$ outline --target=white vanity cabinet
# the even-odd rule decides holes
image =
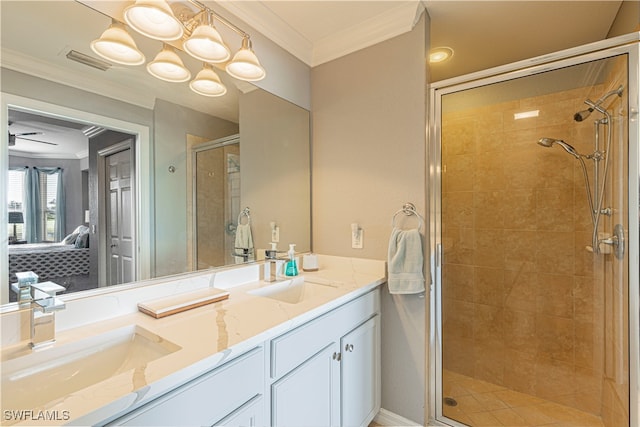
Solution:
[[[105,421],[111,426],[180,426],[189,425],[206,426],[211,425],[232,427],[243,426],[303,427],[307,426],[330,427],[348,427],[367,426],[380,408],[380,289],[376,289],[347,302],[273,338],[268,338],[263,344],[144,404],[123,415]]]
[[[264,399],[262,395],[259,395],[218,422],[214,423],[215,426],[223,426],[230,427],[234,426],[251,427],[265,426],[266,424],[264,416],[265,411],[264,406]]]
[[[339,423],[339,410],[340,404],[337,386],[340,380],[340,372],[339,365],[336,360],[338,347],[337,343],[332,343],[310,358],[273,384],[271,390],[272,426],[301,426],[337,427]]]
[[[255,425],[263,425],[264,403],[262,396],[264,388],[264,353],[262,347],[258,347],[142,406],[108,424],[115,426],[182,426],[186,425],[201,426],[217,425],[223,421],[228,425],[248,426]]]
[[[271,402],[271,425],[275,427],[331,426],[355,427],[368,425],[380,407],[380,369],[379,292],[377,289],[363,296],[272,340],[270,344],[271,354],[270,366]]]
[[[379,343],[380,335],[379,316],[377,315],[343,337],[340,342],[341,354],[341,425],[345,427],[358,426],[367,426],[380,409],[380,347]]]

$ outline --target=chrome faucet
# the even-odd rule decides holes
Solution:
[[[278,269],[284,265],[284,263],[282,260],[278,260],[277,255],[279,253],[284,253],[284,251],[277,251],[275,248],[275,244],[272,243],[272,249],[265,249],[265,261],[264,270],[265,268],[264,280],[267,282],[273,282],[277,280],[278,276]]]
[[[65,308],[65,302],[60,299],[56,298],[56,293],[65,290],[65,288],[52,282],[42,282],[40,283],[24,284],[19,286],[18,299],[19,306],[29,308],[31,316],[30,323],[30,343],[32,348],[41,347],[55,342],[55,312]]]
[[[254,249],[249,248],[245,248],[235,247],[235,252],[231,252],[234,257],[241,257],[244,263],[248,262],[250,257],[252,256],[253,250]],[[240,250],[243,252],[238,252],[238,250]]]

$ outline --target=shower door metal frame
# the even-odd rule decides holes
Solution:
[[[442,241],[441,204],[442,200],[441,149],[441,126],[442,96],[456,92],[537,74],[570,66],[608,58],[624,54],[628,55],[627,71],[628,75],[628,141],[629,171],[628,194],[629,206],[627,235],[629,263],[629,340],[630,426],[640,425],[640,269],[640,223],[640,52],[640,32],[638,32],[494,68],[430,84],[428,143],[427,152],[429,213],[430,265],[434,281],[430,291],[429,360],[428,400],[430,425],[465,426],[444,416],[442,405],[442,261]]]

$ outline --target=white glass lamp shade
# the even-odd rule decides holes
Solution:
[[[204,24],[197,27],[193,32],[190,38],[183,43],[183,47],[186,52],[195,58],[205,62],[216,63],[227,61],[230,57],[230,51],[224,43],[220,35],[216,29],[210,25]]]
[[[150,74],[157,78],[170,82],[183,82],[189,80],[191,73],[184,65],[180,58],[170,46],[165,45],[162,51],[157,54],[154,60],[147,64],[147,69]]]
[[[257,57],[251,48],[248,38],[243,39],[243,40],[241,49],[235,54],[231,62],[226,65],[226,70],[229,75],[238,79],[246,81],[257,81],[262,79],[267,75],[264,69],[260,64]]]
[[[124,17],[127,24],[140,33],[146,36],[157,40],[166,41],[176,40],[182,37],[184,29],[181,23],[175,16],[170,7],[165,0],[136,0],[135,4],[127,7],[124,11]]]
[[[145,56],[137,47],[133,39],[122,24],[114,22],[104,31],[100,38],[92,41],[90,45],[92,50],[101,57],[112,62],[124,65],[139,65],[145,62]]]
[[[197,75],[195,79],[190,82],[190,88],[195,92],[201,95],[213,97],[225,95],[227,90],[221,81],[219,77],[210,66],[205,64],[202,70]]]

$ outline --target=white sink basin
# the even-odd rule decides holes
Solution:
[[[148,363],[182,348],[136,325],[132,325],[79,341],[34,351],[26,355],[2,362],[1,386],[2,392],[1,402],[3,410],[33,409],[78,391],[132,369],[144,369]]]
[[[330,295],[335,292],[335,287],[329,284],[323,285],[314,283],[306,282],[303,277],[297,277],[293,279],[262,287],[248,292],[249,294],[273,299],[283,302],[292,304],[296,304],[311,298]]]

